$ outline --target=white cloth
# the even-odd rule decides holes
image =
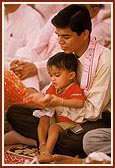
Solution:
[[[44,22],[40,14],[32,8],[29,6],[25,4],[21,5],[20,5],[16,11],[8,15],[8,21],[6,17],[4,19],[4,63],[6,68],[9,68],[9,65],[16,54],[17,50],[26,46],[28,46],[28,48],[33,48],[35,44],[35,40],[36,36],[40,33],[41,29],[41,28],[44,24]],[[25,53],[24,51],[22,57],[26,54]]]
[[[111,4],[104,4],[104,8],[100,9],[100,10],[95,18],[92,19],[92,34],[95,35],[95,36],[100,44],[105,46],[111,49],[111,13],[112,9],[110,8],[112,8]]]
[[[44,108],[46,109],[37,110],[33,111],[33,116],[38,117],[36,118],[40,118],[45,115],[50,117],[54,116],[55,112],[56,111],[52,108]]]
[[[90,42],[88,48],[85,53],[85,57],[84,59],[82,71],[82,75],[81,79],[80,86],[84,91],[86,93],[87,93],[91,86],[93,81],[97,66],[99,58],[102,52],[102,46],[99,45],[95,39],[96,38],[91,37]]]
[[[25,61],[31,62],[35,64],[38,70],[38,74],[35,76],[31,78],[27,78],[24,80],[24,84],[29,87],[29,86],[34,88],[38,90],[40,90],[44,88],[44,87],[50,83],[50,79],[49,75],[47,71],[47,66],[46,68],[47,61],[50,56],[52,56],[58,52],[61,51],[60,45],[58,43],[58,38],[56,34],[55,33],[55,29],[53,25],[51,23],[50,18],[48,21],[43,27],[41,31],[34,41],[35,41],[35,45],[33,49],[27,46],[19,49],[16,53],[14,59],[22,60],[23,59]],[[39,83],[39,88],[35,85],[38,85]],[[28,84],[30,83],[31,85]]]
[[[97,16],[95,16],[95,17],[91,19],[92,23],[92,30],[91,34],[96,37],[96,39],[99,43],[100,44],[104,46],[105,42],[105,37],[106,35],[105,30],[103,24],[99,21],[98,20]]]
[[[85,119],[88,120],[92,121],[98,119],[102,111],[103,111],[110,105],[111,93],[111,53],[109,49],[102,47],[103,49],[99,59],[98,64],[92,85],[89,91],[85,94],[86,100],[85,100],[83,108],[79,109],[76,109],[76,115],[77,113],[81,114],[81,117],[79,121],[83,122]],[[85,55],[83,55],[79,58],[80,64],[81,62],[80,68],[80,70],[78,66],[78,72],[79,74],[79,71],[82,71],[82,66],[84,61]]]
[[[17,59],[24,61],[32,62],[32,56],[28,54],[29,50],[28,52],[27,48],[31,49],[34,48],[36,39],[36,36],[40,33],[41,29],[44,24],[44,22],[40,14],[32,8],[30,6],[23,4],[24,5],[20,5],[16,11],[8,15],[8,21],[6,17],[4,19],[4,66],[9,69],[10,67],[10,63],[14,60],[16,59],[16,55],[18,55]],[[38,76],[34,76],[29,79],[26,79],[22,81],[25,85],[27,87],[32,87],[32,81],[36,81],[35,82],[34,88],[38,90],[39,90]]]
[[[33,62],[33,56],[31,53],[31,52],[34,47],[35,49],[37,36],[39,36],[42,26],[43,28],[44,22],[41,15],[36,11],[34,9],[27,5],[23,4],[24,5],[20,5],[18,9],[14,12],[8,15],[8,21],[5,16],[4,21],[4,66],[9,69],[10,65],[11,62],[16,59],[24,61]],[[22,81],[26,87],[32,87],[36,89],[36,90],[40,90],[38,79],[38,77],[37,75],[23,80]],[[34,82],[34,86],[33,84]]]
[[[65,5],[63,4],[35,4],[35,8],[39,11],[37,12],[40,12],[43,17],[45,22],[48,21],[48,20],[53,14],[57,12],[63,8],[64,8]]]
[[[92,130],[86,133],[83,138],[83,148],[86,154],[89,155],[91,153],[96,151],[97,152],[102,152],[108,155],[109,154],[111,154],[111,128],[98,128],[93,130]]]
[[[90,154],[89,154],[87,158],[86,159],[85,163],[90,163],[90,157],[92,160],[101,161],[106,160],[107,161],[111,161],[111,158],[102,152],[94,152]]]

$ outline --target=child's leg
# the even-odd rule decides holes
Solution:
[[[42,118],[41,116],[39,123],[37,131],[38,131],[38,135],[39,143],[40,153],[44,152],[45,151],[46,141],[48,133],[48,131],[50,124],[50,118],[47,116],[43,116]]]
[[[58,138],[60,132],[64,130],[57,124],[55,123],[51,125],[48,132],[48,137],[46,147],[46,152],[52,154],[53,150]]]
[[[44,152],[40,154],[39,159],[39,163],[48,163],[53,161],[53,158],[51,154],[52,154],[53,150],[58,138],[59,134],[62,130],[62,128],[58,125],[55,123],[51,125],[48,132],[48,137],[46,145],[45,150]]]

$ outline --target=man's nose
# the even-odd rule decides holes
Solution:
[[[60,44],[64,44],[64,41],[62,37],[58,37],[58,43]]]

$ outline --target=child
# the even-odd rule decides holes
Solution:
[[[70,128],[76,125],[75,118],[76,115],[74,109],[83,107],[84,97],[83,98],[83,93],[79,86],[76,84],[74,82],[76,76],[77,68],[77,59],[75,55],[71,53],[72,54],[66,54],[63,52],[59,52],[53,56],[48,60],[47,65],[48,72],[51,78],[52,83],[45,93],[47,93],[44,97],[44,102],[49,100],[50,97],[50,103],[48,104],[48,108],[43,111],[44,110],[37,110],[32,114],[36,116],[36,117],[40,117],[40,119],[38,127],[38,135],[40,147],[40,150],[39,163],[48,163],[53,161],[52,155],[54,147],[57,141],[59,133],[63,131],[65,129]],[[27,97],[27,101],[32,101],[37,104],[37,94],[34,94]],[[50,120],[48,119],[54,115],[55,113],[55,116],[56,122],[50,125]],[[71,107],[70,111],[66,111],[64,107],[66,107],[64,106]]]

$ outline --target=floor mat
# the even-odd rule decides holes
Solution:
[[[27,158],[30,162],[32,161],[34,157],[38,155],[38,151],[37,147],[33,146],[23,145],[24,144],[20,144],[18,145],[13,145],[5,146],[4,149],[4,164],[24,164]]]

